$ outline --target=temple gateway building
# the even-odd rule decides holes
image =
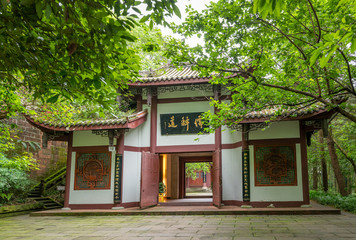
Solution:
[[[68,141],[67,171],[64,209],[103,209],[137,207],[145,208],[159,204],[176,205],[213,205],[217,207],[224,205],[250,205],[254,207],[265,207],[272,204],[276,207],[298,207],[309,203],[307,156],[307,142],[311,132],[325,125],[325,121],[334,114],[323,107],[299,110],[292,117],[286,116],[278,118],[270,122],[267,129],[264,123],[275,113],[271,110],[249,113],[233,130],[226,127],[219,128],[213,134],[198,134],[205,128],[200,118],[203,112],[214,112],[214,108],[209,103],[211,98],[228,101],[231,95],[223,86],[215,87],[209,83],[210,78],[199,77],[198,73],[187,67],[179,71],[174,68],[168,68],[160,75],[143,77],[142,81],[130,84],[130,89],[135,95],[137,112],[122,119],[100,120],[95,121],[89,120],[67,126],[59,124],[39,123],[28,117],[29,121],[44,132],[47,139]]]

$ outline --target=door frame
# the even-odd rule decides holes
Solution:
[[[204,162],[209,162],[213,163],[213,159],[212,156],[199,156],[193,157],[195,156],[191,156],[187,157],[179,157],[179,199],[188,198],[213,198],[209,196],[186,196],[185,177],[185,163]],[[211,171],[212,176],[213,178],[213,174]]]

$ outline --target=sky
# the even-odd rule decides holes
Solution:
[[[218,0],[178,0],[176,4],[177,6],[180,10],[181,14],[181,18],[175,16],[172,18],[167,18],[167,22],[173,22],[177,24],[178,24],[182,23],[187,15],[185,12],[185,9],[187,5],[191,5],[194,9],[200,12],[204,9],[206,9],[206,5],[209,5],[210,1],[215,2]],[[161,30],[163,35],[172,36],[176,38],[183,38],[177,34],[173,34],[172,30],[166,27],[160,26],[156,26]],[[200,41],[198,37],[193,37],[189,39],[186,39],[186,44],[187,42],[190,46],[194,46]]]

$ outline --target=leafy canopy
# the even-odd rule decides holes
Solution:
[[[58,0],[53,1],[33,0],[2,0],[0,7],[0,79],[1,113],[3,118],[17,110],[23,110],[18,98],[13,94],[16,89],[23,87],[35,98],[48,102],[56,102],[60,96],[70,100],[77,99],[85,99],[98,102],[104,106],[115,100],[116,90],[124,87],[128,81],[137,77],[140,66],[140,59],[136,52],[128,44],[137,40],[131,31],[137,24],[138,17],[136,13],[140,14],[139,6],[145,6],[148,13],[141,18],[141,22],[149,21],[152,29],[153,23],[166,24],[165,17],[175,14],[180,15],[179,10],[175,4],[176,0],[144,0],[140,1],[100,0],[88,1],[80,0],[76,1]]]
[[[335,110],[356,123],[356,113],[349,103],[339,100],[343,98],[355,99],[356,95],[355,88],[356,83],[355,78],[356,70],[355,65],[356,35],[356,0],[350,0],[309,0],[305,1],[265,0],[221,0],[216,3],[211,3],[206,10],[199,13],[191,8],[187,9],[188,17],[183,24],[174,27],[176,31],[186,36],[199,35],[205,43],[191,49],[185,43],[173,40],[166,55],[173,58],[175,63],[192,63],[205,75],[210,74],[214,75],[212,83],[224,85],[232,92],[232,103],[214,103],[220,110],[219,115],[211,116],[217,126],[229,118],[233,124],[237,116],[244,116],[247,112],[269,108],[279,109],[276,114],[280,114],[283,109],[295,110],[311,106],[315,103],[321,103]]]

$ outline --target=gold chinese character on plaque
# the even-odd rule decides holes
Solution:
[[[174,116],[171,116],[170,120],[170,124],[169,122],[168,127],[172,128],[176,128],[177,126],[174,122],[175,118],[174,120]]]
[[[199,126],[201,129],[203,126],[201,117],[199,114],[199,117],[195,119],[194,123],[197,128]]]
[[[187,128],[187,133],[189,130],[189,117],[187,116],[184,120],[184,117],[182,117],[181,124],[181,126],[186,126]]]

